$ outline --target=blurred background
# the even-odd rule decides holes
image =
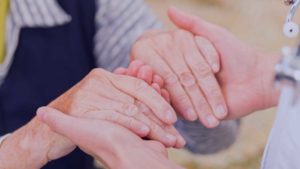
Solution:
[[[166,12],[169,6],[174,6],[199,16],[209,21],[224,27],[231,31],[241,39],[246,42],[265,52],[280,53],[282,47],[288,45],[295,45],[296,40],[291,40],[284,37],[282,33],[283,24],[289,8],[283,4],[283,0],[195,0],[146,0],[158,17],[165,25],[168,28],[174,28],[169,21],[167,17]],[[170,158],[179,164],[189,169],[258,169],[259,167],[262,155],[273,121],[276,110],[272,109],[256,113],[248,117],[243,120],[239,137],[236,143],[229,149],[219,153],[207,156],[199,155],[193,155],[183,150],[170,150]],[[299,17],[296,22],[299,23]]]

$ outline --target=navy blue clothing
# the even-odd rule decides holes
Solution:
[[[72,16],[72,21],[66,25],[50,28],[26,28],[21,30],[20,40],[15,54],[13,63],[4,82],[0,87],[0,135],[11,132],[19,128],[29,122],[34,116],[37,108],[43,105],[47,105],[51,101],[56,98],[83,78],[95,65],[93,53],[94,44],[93,40],[95,32],[95,0],[58,0],[61,6],[66,12]],[[50,162],[44,169],[92,169],[92,158],[77,150],[70,155],[57,161]]]

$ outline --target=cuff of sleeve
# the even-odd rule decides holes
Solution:
[[[11,135],[12,134],[7,134],[1,137],[0,138],[0,148],[5,139]]]

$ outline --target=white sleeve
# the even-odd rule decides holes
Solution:
[[[7,134],[1,137],[0,138],[0,148],[2,144],[5,139],[11,135],[12,134]]]
[[[286,87],[282,89],[281,98],[279,104],[275,122],[267,145],[265,150],[264,157],[262,164],[261,169],[299,169],[300,167],[299,156],[300,158],[300,131],[299,133],[300,125],[300,105],[299,98],[295,100],[298,97],[299,91],[294,90],[292,87]]]

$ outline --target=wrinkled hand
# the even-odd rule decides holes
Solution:
[[[144,81],[131,77],[114,74],[101,69],[95,69],[80,82],[60,97],[49,104],[49,106],[76,117],[86,117],[109,121],[123,126],[134,132],[141,137],[149,136],[148,138],[160,141],[167,147],[180,147],[184,146],[185,142],[184,140],[172,125],[176,120],[176,115],[169,103]],[[48,155],[50,160],[52,159],[56,159],[67,154],[73,150],[75,146],[67,140],[62,140],[61,138],[57,138],[58,146],[54,146]]]
[[[69,139],[87,153],[93,156],[104,164],[105,164],[107,168],[116,169],[168,169],[182,169],[180,167],[167,160],[167,153],[165,147],[160,143],[153,141],[145,141],[123,128],[115,124],[105,121],[92,118],[78,118],[69,116],[51,108],[44,107],[39,109],[37,113],[39,119],[45,123],[54,131],[64,136]]]
[[[137,59],[142,61],[153,68],[155,72],[164,78],[166,88],[170,94],[171,102],[176,111],[180,113],[185,119],[193,121],[199,118],[204,125],[211,128],[219,125],[219,121],[227,116],[227,108],[221,90],[217,81],[213,73],[217,73],[220,69],[218,54],[211,43],[206,39],[199,37],[194,38],[193,34],[183,30],[177,30],[175,31],[164,32],[158,31],[152,31],[146,34],[137,40],[132,50],[132,59]]]
[[[221,61],[221,72],[216,75],[221,86],[227,102],[230,114],[228,118],[238,118],[260,109],[268,108],[276,105],[278,96],[278,91],[272,87],[274,65],[279,61],[277,56],[264,55],[248,45],[242,42],[228,31],[220,27],[207,22],[195,16],[190,15],[173,8],[169,9],[169,17],[179,28],[187,30],[196,35],[202,36],[210,40],[219,52]]]

